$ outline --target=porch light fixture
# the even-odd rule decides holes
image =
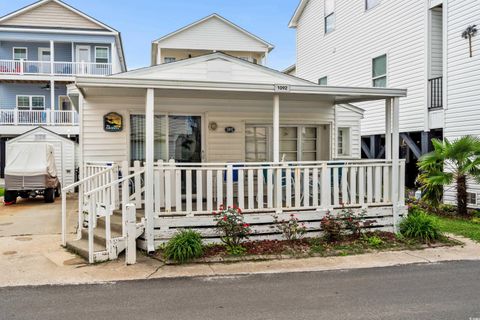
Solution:
[[[470,57],[473,57],[472,38],[475,36],[476,36],[478,30],[477,29],[477,25],[471,25],[466,28],[466,29],[462,34],[462,38],[470,40],[469,41],[469,49]]]

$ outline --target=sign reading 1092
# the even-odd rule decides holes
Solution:
[[[275,87],[275,92],[290,92],[290,85],[282,84],[276,84]]]

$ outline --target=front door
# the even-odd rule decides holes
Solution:
[[[90,65],[91,60],[90,47],[88,46],[80,45],[76,47],[76,60],[79,64],[79,73],[82,74],[88,74],[88,69]]]
[[[166,161],[173,160],[184,163],[197,163],[202,162],[202,121],[201,116],[165,115],[155,115],[154,122],[154,152],[155,160],[162,160]],[[145,115],[131,115],[130,134],[130,155],[131,161],[138,160],[142,162],[145,161]]]
[[[38,51],[38,59],[40,63],[39,66],[39,73],[43,73],[46,74],[50,73],[50,69],[51,65],[50,63],[51,57],[51,53],[50,48],[39,48]]]

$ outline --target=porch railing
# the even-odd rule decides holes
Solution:
[[[429,79],[429,104],[428,108],[431,109],[438,109],[443,108],[443,77],[436,77],[438,78]]]
[[[63,75],[67,76],[80,75],[85,75],[104,76],[112,74],[112,64],[110,63],[74,62],[63,62],[53,61],[53,69],[50,61],[40,61],[18,60],[0,60],[0,74],[29,75]]]
[[[56,110],[30,110],[8,109],[0,109],[0,125],[10,125],[14,126],[29,125],[61,126],[78,126],[78,114],[75,110],[70,111]]]
[[[186,215],[190,216],[210,214],[222,206],[238,206],[248,213],[263,212],[280,212],[292,210],[312,210],[320,208],[326,209],[344,206],[367,206],[392,205],[392,162],[383,160],[367,161],[353,161],[305,162],[267,163],[248,163],[214,164],[204,163],[192,164],[186,163],[158,162],[155,168],[155,194],[154,207],[156,215]],[[400,161],[400,177],[398,184],[400,202],[404,202],[404,161]]]

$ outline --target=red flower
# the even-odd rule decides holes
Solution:
[[[249,224],[245,224],[247,223],[243,224],[244,229],[245,228],[248,228],[249,226]]]
[[[217,215],[217,212],[213,212],[213,215]]]
[[[227,219],[227,216],[224,216],[223,219],[223,221],[227,221],[228,217]]]
[[[237,208],[238,213],[241,214],[242,214],[242,210],[239,208]]]

